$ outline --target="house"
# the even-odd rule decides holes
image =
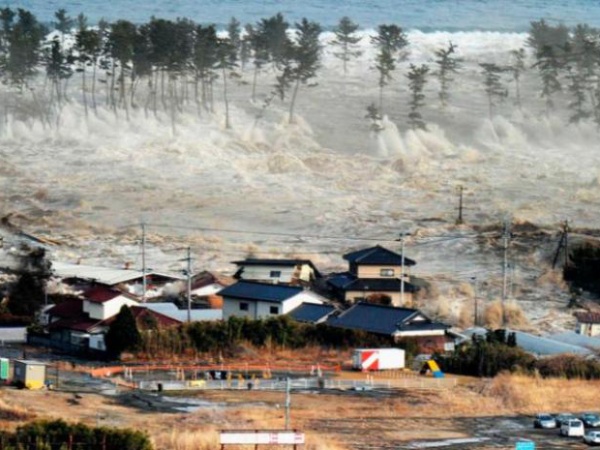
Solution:
[[[321,274],[310,260],[302,259],[269,259],[247,258],[248,259],[232,262],[239,267],[233,277],[240,280],[255,281],[266,283],[283,284],[298,286],[311,286],[317,278],[321,278]]]
[[[129,306],[140,330],[147,329],[151,324],[162,328],[179,325],[181,321],[152,310],[142,307],[128,295],[103,286],[96,286],[85,292],[83,298],[73,297],[55,305],[47,311],[49,340],[48,345],[69,352],[106,351],[104,337],[112,322],[123,306]]]
[[[581,312],[574,314],[577,320],[576,331],[577,333],[582,335],[591,337],[600,335],[600,312]]]
[[[257,282],[253,281],[238,281],[237,283],[222,290],[220,294],[223,298],[223,319],[227,320],[230,316],[245,317],[252,319],[260,319],[288,313],[303,303],[323,304],[326,299],[313,292],[305,290],[301,287]]]
[[[330,291],[338,300],[353,303],[360,301],[379,299],[386,299],[393,306],[404,306],[412,303],[413,294],[418,291],[419,287],[409,282],[409,267],[416,265],[415,261],[378,245],[369,248],[349,253],[342,257],[349,263],[349,271],[331,275],[327,280]]]
[[[156,312],[180,322],[187,322],[188,318],[188,313],[187,309],[180,309],[173,303],[166,302],[156,303],[152,303],[148,302],[139,306]],[[222,309],[212,309],[207,308],[203,309],[190,309],[190,317],[191,321],[212,321],[221,320],[223,317]]]
[[[64,283],[72,285],[77,290],[85,290],[96,285],[102,285],[139,297],[143,296],[143,284],[144,272],[139,270],[110,268],[87,265],[58,262],[52,262],[52,273]],[[176,289],[175,285],[180,285],[185,278],[184,276],[151,271],[147,271],[145,276],[146,282],[146,298],[151,298],[162,295],[170,289]]]
[[[206,271],[203,271],[193,276],[191,282],[191,297],[193,302],[197,304],[204,304],[213,309],[222,309],[222,298],[218,293],[224,288],[231,285],[236,282],[235,278],[221,275]]]
[[[399,308],[364,302],[359,302],[337,316],[331,316],[326,323],[331,326],[341,328],[358,330],[383,336],[389,336],[396,341],[405,340],[410,340],[416,343],[422,353],[428,353],[449,351],[454,349],[454,339],[448,331],[450,326],[446,324],[432,320],[419,310],[408,308]]]
[[[333,305],[324,304],[302,303],[302,304],[288,313],[289,317],[299,322],[302,322],[315,324],[324,323],[330,316],[338,311]]]

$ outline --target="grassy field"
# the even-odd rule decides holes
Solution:
[[[504,374],[490,380],[460,379],[455,389],[443,391],[398,391],[382,394],[372,392],[356,393],[292,393],[291,426],[306,432],[308,444],[305,449],[335,450],[365,448],[373,444],[385,448],[423,439],[453,439],[471,436],[470,420],[476,418],[529,415],[542,411],[579,411],[596,409],[600,391],[600,382],[572,380],[544,380],[525,376]],[[204,403],[190,413],[168,412],[147,402],[135,400],[135,394],[108,396],[47,391],[29,391],[6,388],[0,391],[0,423],[2,428],[11,429],[32,418],[61,418],[71,421],[81,421],[91,425],[122,426],[145,430],[151,435],[158,450],[200,450],[217,448],[219,429],[283,429],[285,422],[284,393],[240,390],[200,392],[192,394]]]

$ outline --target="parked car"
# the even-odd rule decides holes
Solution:
[[[556,428],[556,422],[555,418],[551,415],[547,413],[540,413],[536,415],[534,421],[534,428],[545,428],[547,429],[552,428]]]
[[[587,443],[589,445],[600,445],[600,431],[593,430],[589,430],[584,434],[583,438],[583,442]]]
[[[596,428],[600,427],[600,417],[598,414],[592,413],[584,413],[580,418],[580,419],[583,423],[585,428]]]
[[[574,415],[570,413],[561,413],[557,415],[556,414],[555,419],[556,427],[560,428],[562,424],[564,421],[576,419],[575,415]]]
[[[578,419],[569,420],[563,421],[560,430],[560,435],[570,437],[584,437],[584,426],[582,421]]]

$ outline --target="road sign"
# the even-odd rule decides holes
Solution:
[[[305,436],[303,432],[280,430],[233,430],[229,431],[221,431],[220,436],[220,445],[239,444],[252,444],[257,445],[261,444],[280,445],[301,445],[305,443]]]

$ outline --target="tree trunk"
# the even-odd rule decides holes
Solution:
[[[253,77],[252,90],[252,101],[255,102],[256,100],[256,87],[257,81],[258,67],[259,66],[255,65]]]
[[[229,106],[227,92],[227,79],[225,67],[222,68],[223,82],[223,93],[225,109],[225,127],[226,129],[230,129],[231,127],[229,115]]]
[[[291,100],[289,114],[289,124],[294,123],[294,111],[296,99],[300,84],[300,79],[298,78],[297,77],[293,93]]]
[[[88,109],[87,100],[86,85],[85,64],[84,64],[82,72],[82,95],[83,101],[86,120],[87,120],[88,116]]]
[[[95,94],[96,80],[96,69],[97,63],[95,58],[94,61],[92,77],[92,90],[91,94],[92,98],[92,105],[95,113],[97,114],[97,106]]]

